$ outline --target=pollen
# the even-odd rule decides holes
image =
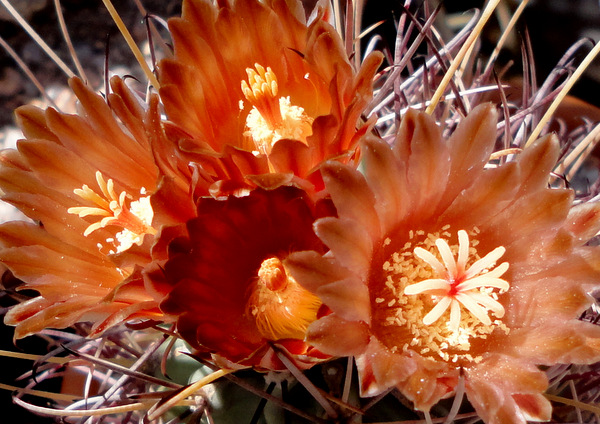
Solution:
[[[149,234],[153,235],[157,232],[152,226],[153,213],[149,196],[143,196],[147,192],[143,187],[140,191],[140,197],[136,200],[124,190],[118,196],[112,179],[105,180],[101,172],[96,171],[96,180],[101,194],[97,193],[87,185],[83,185],[81,189],[75,189],[74,193],[83,200],[95,206],[70,207],[68,213],[77,215],[82,218],[93,216],[99,219],[88,226],[84,232],[84,236],[88,236],[95,231],[109,226],[120,227],[121,231],[117,232],[114,237],[107,238],[106,242],[116,244],[116,252],[125,251],[135,244],[142,245],[144,235]]]
[[[246,306],[246,314],[255,321],[257,329],[264,338],[273,341],[290,338],[303,340],[309,324],[315,320],[321,304],[319,298],[304,289],[289,275],[280,259],[275,256],[264,260],[257,272],[257,276],[249,288]]]
[[[382,267],[385,282],[376,291],[374,310],[375,320],[382,323],[379,327],[379,337],[393,351],[414,350],[427,357],[435,356],[447,361],[475,362],[481,358],[472,349],[474,341],[486,339],[493,331],[509,332],[502,321],[505,311],[498,296],[510,289],[509,281],[502,278],[509,268],[508,262],[495,265],[505,254],[504,246],[498,246],[481,257],[477,250],[479,229],[475,228],[469,231],[460,230],[453,236],[446,225],[440,232],[426,234],[423,230],[408,233],[407,241],[396,241],[402,248],[393,252]],[[386,240],[385,246],[391,243]]]
[[[292,139],[307,144],[307,139],[312,133],[312,126],[313,118],[307,115],[302,107],[293,105],[289,96],[278,97],[279,89],[277,77],[270,67],[265,68],[259,64],[255,64],[255,68],[246,68],[248,81],[243,80],[240,85],[245,98],[253,106],[247,115],[244,135],[255,147],[262,154],[269,155],[274,144],[281,139]]]

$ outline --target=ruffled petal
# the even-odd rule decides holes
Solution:
[[[374,396],[394,386],[413,403],[416,410],[427,411],[441,399],[451,395],[457,383],[458,370],[454,370],[443,363],[428,360],[412,352],[405,352],[401,354],[392,353],[373,337],[365,352],[356,358],[362,396]]]
[[[506,344],[499,347],[506,352],[511,352],[518,357],[526,358],[533,363],[547,365],[559,363],[570,363],[587,364],[595,362],[600,354],[600,328],[596,325],[574,319],[567,321],[559,319],[549,318],[539,323],[534,327],[515,328],[506,340]],[[549,327],[553,331],[548,331]]]
[[[380,227],[377,214],[373,206],[375,202],[373,194],[362,175],[356,172],[350,167],[334,162],[328,162],[322,169],[323,177],[329,192],[336,206],[340,218],[346,218],[360,223],[371,237],[376,240],[380,231]]]
[[[552,171],[558,158],[560,148],[558,139],[555,135],[551,134],[536,141],[531,145],[523,150],[523,152],[517,157],[517,161],[521,169],[521,178],[520,191],[517,198],[523,196],[542,190],[546,189],[550,172]]]
[[[490,104],[482,104],[473,109],[458,126],[447,142],[451,160],[451,166],[449,178],[452,182],[445,195],[450,199],[466,187],[472,184],[479,176],[483,172],[484,166],[488,161],[495,144],[497,115],[495,107]]]
[[[332,356],[343,356],[359,354],[363,352],[369,342],[370,336],[368,326],[364,323],[353,321],[348,321],[336,315],[327,315],[311,324],[307,332],[307,341],[320,350]]]
[[[417,371],[417,362],[415,358],[404,355],[394,354],[390,352],[375,338],[371,337],[370,341],[364,352],[356,356],[356,362],[358,370],[361,396],[375,396],[383,392],[389,388],[409,378],[409,376]]]
[[[452,222],[459,228],[467,228],[474,222],[485,223],[488,219],[507,207],[512,200],[519,184],[519,167],[514,163],[508,163],[504,166],[483,171],[478,177],[478,184],[474,184],[458,194],[440,217],[438,222]]]
[[[365,137],[363,145],[365,174],[370,182],[370,186],[375,198],[375,206],[381,225],[384,234],[391,230],[396,224],[400,217],[407,214],[411,211],[413,204],[412,198],[408,194],[408,190],[405,171],[399,162],[394,160],[394,156],[390,154],[390,146],[382,140],[374,137]]]
[[[600,232],[600,202],[584,202],[572,207],[566,220],[565,226],[568,231],[574,235],[576,241],[579,245],[585,243]]]
[[[325,258],[316,252],[312,251],[305,251],[303,252],[295,252],[288,256],[285,262],[285,265],[295,279],[300,282],[308,290],[314,293],[321,287],[336,281],[342,280],[350,276],[347,270],[338,266],[336,262],[331,259]]]
[[[178,331],[192,346],[239,364],[257,366],[272,362],[263,355],[272,355],[270,343],[286,339],[303,340],[307,326],[316,319],[321,302],[297,283],[286,267],[295,260],[287,260],[292,252],[312,249],[323,253],[323,247],[312,230],[314,206],[304,191],[290,187],[282,187],[270,191],[256,189],[242,197],[229,196],[225,199],[202,198],[197,205],[199,215],[186,223],[186,231],[164,229],[156,246],[168,251],[163,273],[155,268],[145,274],[146,283],[159,293],[168,292],[160,306],[163,311],[176,319]]]
[[[327,244],[342,266],[350,270],[358,275],[364,275],[368,272],[373,249],[373,243],[369,233],[362,228],[356,221],[346,218],[321,218],[315,225],[315,231],[321,240]],[[354,249],[348,249],[347,246],[354,246]]]
[[[450,169],[450,157],[446,143],[441,136],[441,129],[430,115],[420,113],[410,108],[403,118],[394,143],[393,148],[397,158],[401,158],[405,165],[407,184],[412,201],[420,208],[434,212],[446,188]]]
[[[540,421],[548,421],[551,417],[552,408],[550,403],[542,394],[546,389],[548,384],[545,375],[534,366],[517,358],[499,354],[494,354],[486,357],[480,364],[465,369],[466,387],[467,396],[481,418],[488,424],[525,424],[527,420]]]
[[[345,319],[369,323],[371,309],[368,289],[364,283],[356,278],[349,278],[331,283],[320,287],[315,292],[326,305],[339,316]]]

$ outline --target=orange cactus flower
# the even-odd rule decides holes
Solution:
[[[159,65],[160,93],[168,118],[185,132],[177,135],[183,150],[192,153],[204,153],[212,157],[219,155],[240,169],[241,175],[229,174],[228,179],[251,178],[243,181],[248,185],[270,187],[290,182],[294,176],[306,179],[324,159],[337,157],[344,162],[356,155],[356,142],[372,123],[361,119],[361,115],[372,95],[372,80],[382,58],[381,53],[374,53],[366,59],[357,73],[350,64],[341,39],[332,27],[318,17],[307,25],[303,6],[296,0],[237,0],[230,2],[214,2],[210,0],[186,0],[183,4],[182,16],[169,21],[174,47],[174,57],[162,60]],[[218,174],[225,165],[220,164],[214,172]]]
[[[32,106],[25,106],[17,110],[16,117],[26,139],[18,141],[17,150],[2,151],[0,171],[0,185],[3,200],[16,206],[34,222],[16,221],[0,224],[0,261],[25,283],[22,288],[37,290],[39,295],[12,308],[5,317],[5,323],[16,326],[16,338],[24,337],[48,327],[63,328],[78,322],[91,321],[97,332],[133,316],[161,317],[156,301],[144,290],[141,275],[136,266],[150,262],[150,245],[156,231],[153,223],[154,213],[149,196],[156,188],[159,174],[143,125],[145,112],[136,98],[120,79],[114,77],[108,103],[77,79],[71,79],[70,84],[80,103],[80,115],[63,114],[51,108],[44,111]]]
[[[146,270],[146,278],[161,292],[169,293],[160,306],[167,313],[177,317],[177,329],[179,334],[198,351],[212,353],[217,361],[227,360],[236,364],[274,370],[283,368],[271,347],[273,343],[293,356],[300,367],[306,368],[326,356],[304,343],[306,329],[316,318],[322,303],[318,298],[301,287],[290,275],[284,264],[285,258],[293,251],[311,249],[323,252],[323,245],[311,229],[316,211],[305,192],[292,187],[282,187],[271,191],[255,189],[247,196],[218,200],[206,197],[199,200],[197,217],[190,220],[178,230],[174,226],[168,235],[165,231],[158,243],[168,249],[168,260],[152,272]]]
[[[315,252],[296,252],[284,264],[298,283],[317,295],[332,311],[309,326],[307,341],[327,354],[356,357],[362,396],[372,396],[396,386],[419,410],[427,411],[441,399],[453,395],[460,383],[480,417],[488,424],[524,423],[528,420],[550,420],[552,407],[543,395],[548,383],[545,374],[536,366],[560,363],[589,363],[600,359],[600,327],[577,319],[593,300],[587,293],[600,284],[600,248],[585,245],[600,230],[600,204],[591,202],[574,205],[572,190],[548,187],[549,175],[558,157],[559,145],[554,135],[546,136],[508,161],[490,160],[496,140],[496,110],[488,104],[475,108],[447,140],[443,135],[431,116],[411,110],[404,117],[392,147],[374,136],[366,139],[363,147],[365,166],[364,175],[348,166],[329,162],[323,169],[325,183],[339,216],[320,219],[315,223],[316,233],[331,250],[323,256]]]

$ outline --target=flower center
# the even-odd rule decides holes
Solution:
[[[276,257],[272,257],[263,261],[258,272],[258,276],[249,288],[249,293],[246,305],[246,313],[255,320],[257,328],[263,337],[270,340],[276,340],[290,338],[303,340],[308,326],[316,319],[318,310],[321,305],[320,300],[314,295],[302,288],[286,271],[280,259]]]
[[[83,185],[81,189],[75,189],[74,193],[84,200],[92,203],[96,206],[70,207],[68,213],[77,215],[82,218],[89,216],[98,216],[100,220],[89,225],[83,233],[86,237],[93,232],[110,225],[120,227],[124,229],[115,235],[116,241],[110,237],[107,242],[116,244],[118,253],[128,249],[134,244],[141,245],[145,234],[156,235],[156,231],[151,225],[153,217],[153,212],[150,202],[150,196],[141,197],[137,200],[132,201],[132,196],[123,191],[117,196],[112,179],[105,180],[101,173],[96,171],[96,180],[102,194],[98,194],[87,185]],[[141,188],[140,194],[145,194],[145,189]]]
[[[469,232],[462,230],[457,232],[458,243],[448,244],[452,236],[447,225],[440,233],[427,234],[423,231],[410,231],[408,240],[400,250],[393,253],[383,265],[387,280],[375,293],[373,310],[377,311],[377,319],[380,324],[378,337],[393,351],[412,349],[425,356],[438,356],[447,361],[455,362],[459,360],[476,361],[481,360],[472,348],[475,341],[487,338],[496,328],[508,333],[508,329],[501,321],[505,311],[497,296],[507,291],[511,285],[501,278],[510,266],[506,261],[496,267],[496,262],[505,254],[505,248],[501,246],[481,257],[476,248],[479,243],[476,237],[479,232],[476,228]],[[384,244],[390,245],[392,241],[388,238]]]
[[[246,120],[246,130],[243,135],[251,140],[259,153],[269,155],[274,144],[280,139],[293,139],[307,144],[306,138],[312,134],[312,125],[313,119],[307,115],[302,107],[292,105],[289,97],[277,97],[278,91],[277,77],[269,67],[265,68],[259,64],[255,64],[255,69],[247,68],[248,83],[244,79],[241,83],[242,92],[252,106]]]

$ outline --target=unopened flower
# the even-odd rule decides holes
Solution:
[[[178,135],[182,150],[194,154],[207,154],[211,157],[220,156],[225,163],[214,164],[216,174],[225,173],[225,178],[253,186],[272,187],[290,182],[294,177],[307,178],[323,160],[333,158],[346,161],[356,157],[356,146],[359,136],[365,133],[372,123],[361,120],[360,116],[372,96],[372,80],[382,57],[378,52],[366,58],[358,72],[353,69],[339,34],[317,14],[311,24],[306,23],[304,8],[299,1],[278,1],[236,0],[232,2],[214,2],[210,0],[186,0],[183,4],[182,18],[171,19],[169,26],[174,42],[174,56],[159,63],[160,93],[169,120],[185,131],[185,136]]]
[[[345,164],[329,163],[323,169],[325,182],[339,216],[320,219],[315,223],[316,233],[331,250],[324,256],[314,252],[296,252],[284,263],[299,283],[317,295],[332,311],[309,326],[307,341],[327,354],[356,357],[362,396],[372,396],[395,386],[420,410],[427,411],[439,400],[452,395],[463,377],[468,398],[484,422],[499,424],[551,419],[551,405],[542,394],[548,385],[545,375],[536,366],[560,363],[588,363],[600,359],[600,328],[577,318],[594,301],[588,294],[600,281],[600,248],[584,246],[600,230],[600,206],[592,202],[574,206],[572,190],[548,188],[549,175],[558,157],[558,143],[552,135],[542,138],[508,162],[489,161],[496,141],[496,112],[489,104],[475,108],[446,141],[431,116],[413,111],[406,112],[392,147],[372,136],[364,142],[365,176]]]
[[[0,171],[1,198],[22,210],[34,222],[14,221],[0,225],[0,261],[25,283],[22,288],[37,290],[39,295],[15,306],[6,315],[5,322],[16,326],[16,337],[23,337],[46,328],[65,328],[77,322],[91,321],[97,332],[131,317],[162,317],[156,302],[144,289],[140,272],[136,267],[150,262],[150,245],[156,230],[153,225],[154,212],[148,196],[156,189],[159,173],[143,126],[144,108],[119,78],[112,80],[113,93],[109,97],[111,106],[76,78],[69,82],[80,103],[79,115],[63,114],[51,108],[43,110],[30,106],[19,108],[15,114],[26,138],[17,143],[17,150],[3,150]]]
[[[268,369],[282,368],[271,347],[273,343],[292,354],[302,367],[313,365],[320,355],[304,343],[305,330],[317,317],[321,302],[317,297],[300,286],[289,273],[283,262],[293,251],[311,249],[323,251],[321,243],[312,230],[312,226],[316,212],[306,193],[296,188],[283,187],[272,191],[255,189],[248,196],[223,199],[201,198],[198,205],[198,216],[190,220],[178,230],[174,228],[172,234],[165,233],[159,243],[168,249],[168,259],[165,264],[146,274],[146,278],[161,292],[168,292],[168,296],[161,304],[161,309],[177,318],[177,332],[198,351],[214,354],[216,358],[226,359],[234,363]]]

